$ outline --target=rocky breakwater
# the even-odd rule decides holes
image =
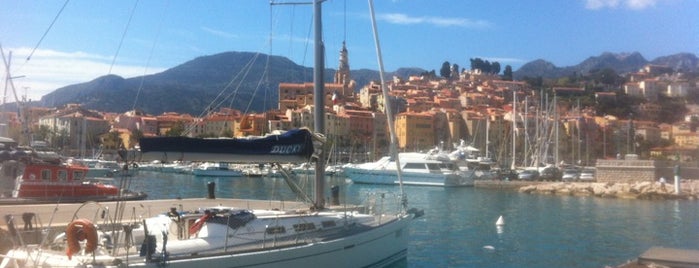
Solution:
[[[608,198],[642,199],[651,200],[671,200],[676,199],[695,200],[699,200],[699,181],[693,180],[681,180],[681,184],[680,194],[675,194],[674,185],[669,183],[662,184],[658,182],[652,182],[648,181],[623,183],[617,182],[592,182],[588,183],[580,182],[559,182],[531,185],[520,187],[518,191],[523,193],[538,194],[568,195],[579,196],[592,196]]]

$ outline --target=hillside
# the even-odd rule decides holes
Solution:
[[[32,103],[33,106],[58,107],[68,103],[79,103],[88,109],[120,113],[136,108],[155,115],[170,111],[198,115],[210,109],[221,107],[232,107],[243,111],[258,112],[276,108],[278,97],[278,83],[283,82],[299,83],[312,81],[312,68],[301,66],[284,57],[247,52],[225,52],[218,54],[199,57],[157,74],[125,79],[116,75],[103,76],[88,82],[66,86],[42,97],[41,101]],[[558,67],[543,59],[535,60],[524,65],[514,73],[515,80],[530,77],[557,78],[607,68],[613,69],[619,74],[637,70],[647,64],[667,65],[677,70],[696,72],[699,68],[699,59],[692,53],[682,53],[661,57],[648,62],[640,53],[604,53],[599,56],[589,58],[574,66]],[[373,80],[378,80],[379,74],[376,70],[360,69],[351,73],[359,88]],[[406,77],[424,72],[422,68],[402,68],[386,74],[387,78],[394,76]],[[334,68],[325,70],[325,81],[330,83],[335,72]],[[270,76],[263,77],[267,69]]]
[[[659,57],[651,61],[646,60],[639,52],[627,53],[612,53],[606,52],[598,56],[590,57],[578,64],[573,66],[563,67],[558,67],[551,63],[542,59],[536,60],[525,64],[512,74],[517,80],[527,77],[557,78],[577,74],[585,74],[595,70],[609,68],[614,70],[620,74],[636,71],[648,64],[661,65],[665,65],[677,70],[681,70],[687,72],[697,72],[699,69],[699,60],[694,54],[688,53],[681,53],[669,56]]]
[[[249,107],[249,112],[258,112],[276,108],[278,97],[278,83],[283,82],[299,83],[312,81],[312,69],[298,65],[284,57],[246,52],[227,52],[213,55],[200,57],[160,73],[146,76],[126,79],[115,75],[103,76],[89,82],[67,86],[56,90],[42,98],[38,105],[48,107],[55,107],[70,103],[80,103],[86,108],[109,112],[123,112],[136,108],[151,114],[159,114],[170,111],[198,115],[210,108],[231,107],[244,111]],[[378,72],[371,70],[358,70],[351,73],[358,85],[364,85],[373,80],[379,80]],[[331,83],[335,70],[326,68],[325,81]],[[264,77],[267,64],[269,75]],[[412,70],[417,73],[423,70]]]

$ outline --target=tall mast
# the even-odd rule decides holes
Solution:
[[[378,31],[376,23],[373,0],[368,0],[370,12],[376,51],[378,60],[382,93],[385,104],[384,103],[391,142],[390,145],[390,155],[394,158],[396,166],[401,196],[401,203],[404,209],[407,207],[407,199],[404,192],[401,166],[398,152],[396,147],[397,141],[397,137],[395,131],[394,119],[388,90],[385,84],[384,73],[384,69],[381,50],[380,47],[380,42],[378,38]]]
[[[325,134],[324,115],[325,115],[324,98],[325,100],[323,75],[324,65],[323,54],[324,56],[324,46],[322,42],[322,11],[321,4],[323,0],[313,0],[314,12],[313,20],[314,22],[314,72],[313,76],[314,82],[314,118],[315,132]],[[320,154],[316,162],[315,171],[315,197],[314,204],[315,208],[319,209],[324,207],[325,169],[325,150],[320,150]]]

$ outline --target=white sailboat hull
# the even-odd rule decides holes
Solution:
[[[9,251],[0,265],[1,268],[19,267],[158,267],[204,267],[208,268],[225,267],[379,267],[389,264],[406,257],[407,250],[408,227],[414,215],[406,215],[379,226],[344,237],[294,246],[275,248],[271,246],[247,251],[223,252],[207,256],[195,254],[184,257],[180,256],[171,258],[165,261],[155,260],[149,262],[143,257],[136,255],[114,257],[109,255],[102,248],[94,257],[90,254],[73,256],[71,260],[61,251],[40,250],[27,248]],[[197,239],[188,243],[190,247],[197,244],[202,248],[210,247],[212,243],[208,243],[203,239]]]
[[[197,169],[193,169],[192,173],[196,176],[222,177],[243,177],[244,175],[243,171],[241,170],[211,170]]]
[[[463,186],[473,186],[474,182],[472,177],[455,174],[416,173],[406,172],[402,173],[403,184],[409,185],[430,186],[442,186],[446,187]],[[395,170],[371,170],[349,167],[345,167],[344,174],[355,183],[374,184],[384,184],[393,185],[399,183]]]

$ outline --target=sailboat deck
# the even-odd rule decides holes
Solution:
[[[140,217],[148,217],[167,212],[173,207],[186,210],[192,210],[205,207],[224,206],[248,209],[272,209],[284,211],[304,210],[308,209],[308,205],[302,202],[269,200],[236,199],[218,198],[214,199],[202,198],[193,198],[191,199],[171,199],[153,200],[125,201],[120,204],[123,206],[124,215],[122,223],[127,223],[136,221],[140,221]],[[45,204],[23,205],[8,205],[4,206],[0,205],[0,211],[2,211],[2,216],[9,215],[21,215],[26,212],[32,212],[36,214],[40,223],[46,225],[51,221],[51,226],[67,226],[73,218],[74,214],[80,206],[84,206],[80,209],[78,216],[91,219],[102,209],[108,209],[113,214],[116,209],[117,202],[102,202],[104,203],[85,204]],[[21,219],[15,219],[15,225],[19,227],[23,226]],[[6,228],[6,221],[0,221],[0,228]],[[40,228],[43,226],[35,226],[34,227]]]

